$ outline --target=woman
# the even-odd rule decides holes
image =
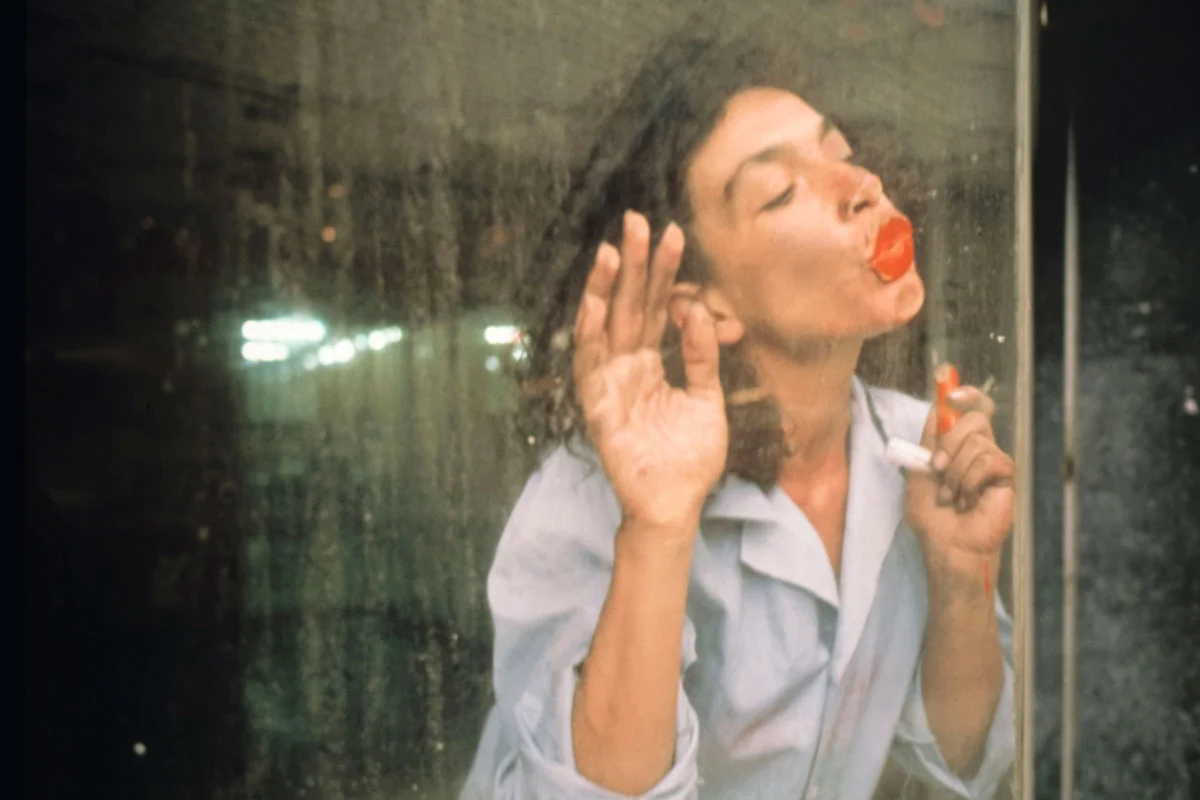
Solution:
[[[876,176],[854,164],[844,135],[807,102],[815,88],[797,85],[797,71],[764,55],[759,42],[719,43],[697,36],[674,39],[645,66],[607,124],[566,205],[556,236],[578,246],[535,347],[535,367],[549,382],[551,399],[541,407],[552,449],[528,483],[503,533],[487,585],[496,634],[494,666],[496,701],[463,795],[469,798],[870,798],[889,754],[920,779],[964,797],[990,797],[1011,762],[1014,746],[1009,620],[993,594],[1001,550],[1013,520],[1012,463],[993,441],[988,397],[969,387],[952,397],[961,418],[941,436],[930,405],[894,391],[869,388],[854,377],[865,342],[910,321],[922,306],[925,290],[912,262],[910,231]],[[935,453],[933,473],[906,475],[885,458],[886,435],[920,442]]]

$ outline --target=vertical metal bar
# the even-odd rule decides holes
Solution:
[[[1021,800],[1031,800],[1034,796],[1034,745],[1033,728],[1034,708],[1033,579],[1033,396],[1032,184],[1033,136],[1033,53],[1036,31],[1034,23],[1037,11],[1033,0],[1017,0],[1016,129],[1016,210],[1015,231],[1016,281],[1016,315],[1015,326],[1017,345],[1015,412],[1016,511],[1014,529],[1014,611],[1015,712],[1018,743],[1014,771],[1014,795]]]
[[[1078,205],[1074,127],[1073,120],[1068,123],[1064,257],[1064,381],[1063,394],[1064,416],[1063,467],[1063,597],[1061,763],[1060,797],[1064,800],[1073,800],[1075,788],[1076,712],[1076,640],[1078,565],[1077,538],[1077,468],[1076,407],[1078,368],[1079,287],[1078,234]]]

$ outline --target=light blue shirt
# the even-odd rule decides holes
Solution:
[[[927,612],[927,582],[920,545],[903,518],[904,474],[885,460],[882,431],[918,442],[930,405],[890,390],[867,389],[855,380],[850,441],[850,473],[840,587],[817,531],[782,489],[766,492],[736,477],[727,478],[706,504],[694,549],[683,638],[675,765],[644,798],[726,800],[870,800],[889,754],[920,780],[963,798],[990,798],[1013,761],[1015,746],[1011,621],[998,598],[996,605],[1005,664],[1003,692],[987,738],[982,767],[966,782],[948,769],[928,725],[922,697],[920,667]],[[462,795],[463,800],[550,800],[618,798],[577,773],[572,747],[571,710],[578,666],[584,660],[609,586],[621,509],[598,462],[560,448],[530,478],[506,526],[489,576],[488,595],[495,627],[494,680],[496,699]]]

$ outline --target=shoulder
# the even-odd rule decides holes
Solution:
[[[589,517],[606,516],[619,512],[619,506],[597,453],[585,442],[573,441],[555,447],[544,455],[537,468],[528,480],[513,514],[514,517],[531,518],[554,517],[569,511],[572,516],[583,514]]]
[[[596,454],[586,444],[574,443],[570,445],[559,445],[547,453],[527,482],[505,526],[496,554],[495,567],[503,570],[505,564],[520,565],[526,571],[536,562],[549,568],[582,558],[588,561],[610,562],[612,557],[613,536],[620,522],[620,507]]]
[[[889,434],[899,436],[909,441],[919,442],[932,406],[930,402],[896,390],[870,386],[862,382],[861,388],[868,393],[876,411]]]

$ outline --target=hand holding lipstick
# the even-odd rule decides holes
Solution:
[[[940,552],[955,551],[983,555],[998,554],[1012,527],[1014,508],[1014,462],[996,443],[991,421],[995,408],[994,402],[980,389],[968,385],[941,391],[926,423],[921,444],[933,453],[930,473],[909,473],[906,503],[906,518],[927,546]],[[948,372],[940,367],[937,374],[947,378]]]

